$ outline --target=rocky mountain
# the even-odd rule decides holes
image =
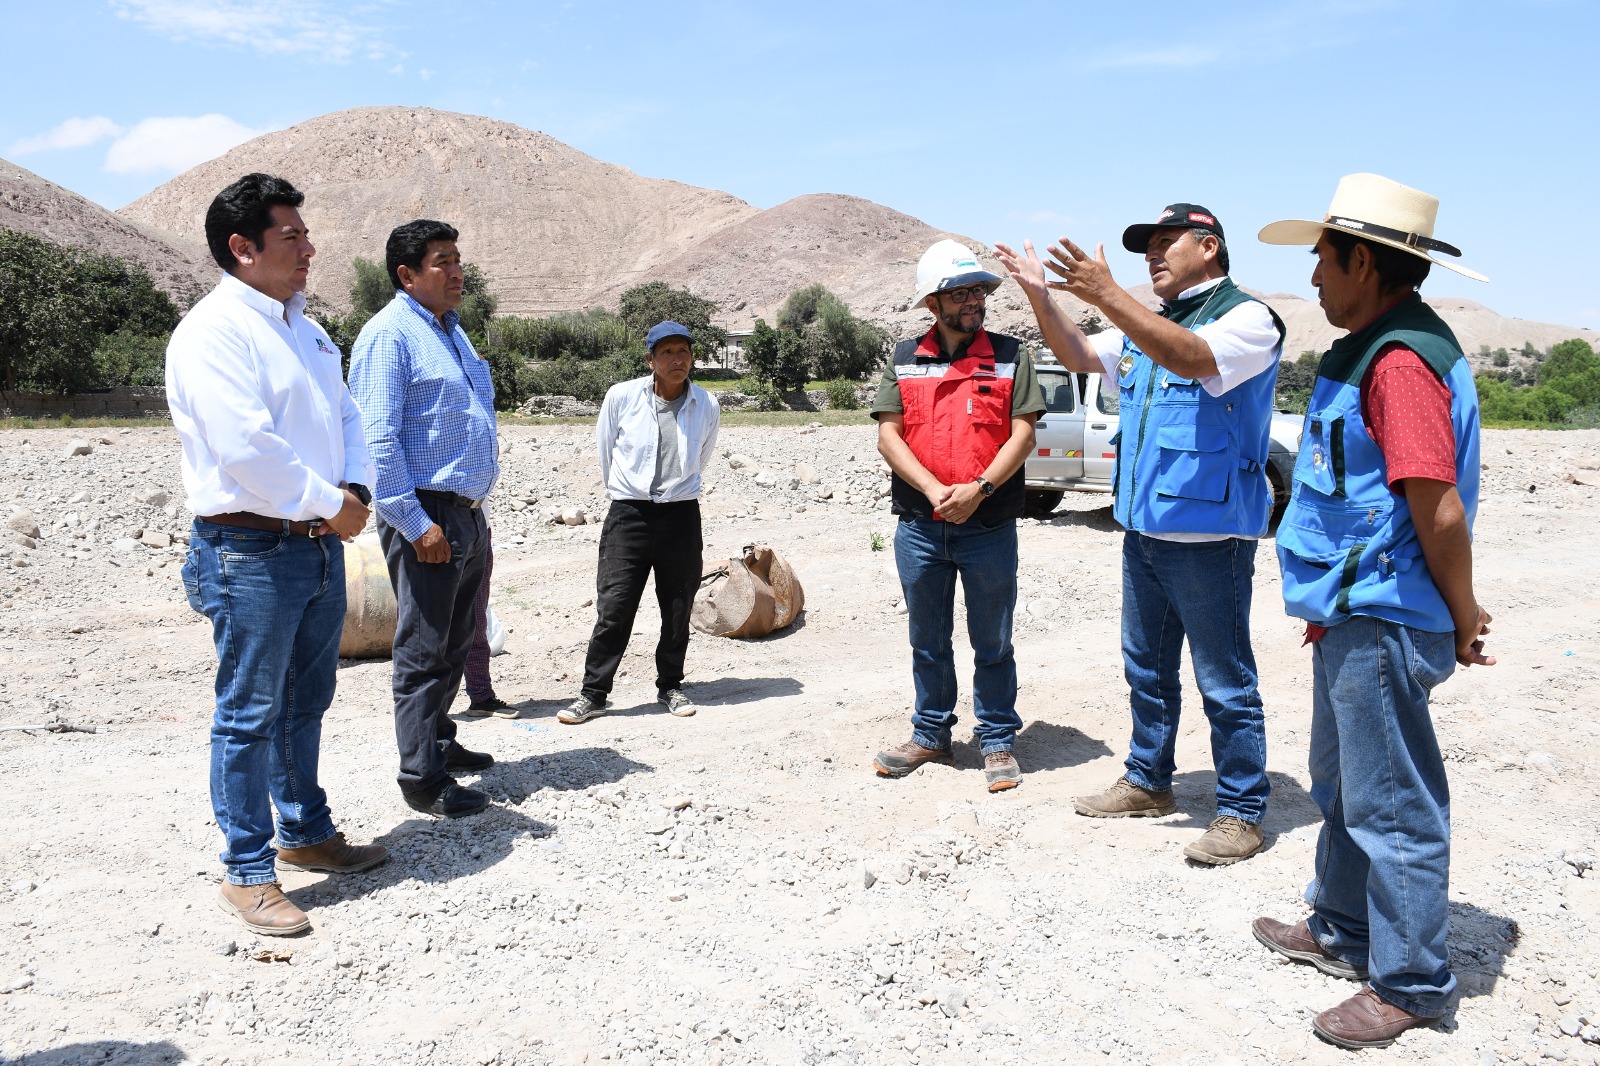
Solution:
[[[0,225],[64,246],[120,257],[146,267],[157,285],[173,297],[184,308],[215,281],[216,269],[205,249],[203,239],[187,239],[120,217],[83,197],[0,158]]]

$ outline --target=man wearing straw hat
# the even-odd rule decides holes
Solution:
[[[1375,174],[1343,177],[1323,221],[1279,221],[1260,230],[1264,243],[1315,246],[1314,284],[1329,324],[1351,331],[1324,354],[1312,394],[1291,499],[1277,539],[1287,611],[1307,622],[1306,639],[1313,647],[1312,794],[1324,816],[1313,880],[1304,895],[1313,913],[1293,926],[1262,917],[1252,927],[1262,945],[1330,975],[1367,982],[1358,994],[1315,1017],[1312,1028],[1325,1039],[1344,1048],[1386,1047],[1404,1030],[1437,1022],[1455,988],[1446,943],[1450,821],[1448,783],[1429,711],[1430,691],[1460,666],[1494,664],[1482,648],[1490,617],[1473,595],[1471,535],[1479,488],[1479,412],[1471,370],[1453,333],[1416,292],[1434,263],[1480,281],[1487,278],[1433,256],[1461,252],[1433,236],[1438,200]]]

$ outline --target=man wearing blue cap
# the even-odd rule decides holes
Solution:
[[[579,724],[604,713],[648,577],[653,572],[662,621],[656,652],[658,702],[677,717],[693,716],[696,709],[681,689],[690,627],[690,613],[703,566],[699,496],[703,471],[714,450],[721,412],[713,395],[689,381],[693,360],[691,331],[677,322],[663,321],[650,330],[646,339],[651,375],[616,384],[607,392],[597,426],[597,447],[602,476],[611,503],[600,537],[596,603],[597,617],[587,652],[581,694],[556,717],[564,724]]]

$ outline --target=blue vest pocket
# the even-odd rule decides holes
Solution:
[[[1156,492],[1163,496],[1219,502],[1228,499],[1230,477],[1234,464],[1228,457],[1228,433],[1225,427],[1202,425],[1169,425],[1157,427],[1156,443],[1160,450],[1155,483]]]

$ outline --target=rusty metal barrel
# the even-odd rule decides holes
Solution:
[[[344,543],[347,607],[339,648],[341,658],[382,658],[391,656],[397,621],[397,605],[378,534],[372,530]]]

